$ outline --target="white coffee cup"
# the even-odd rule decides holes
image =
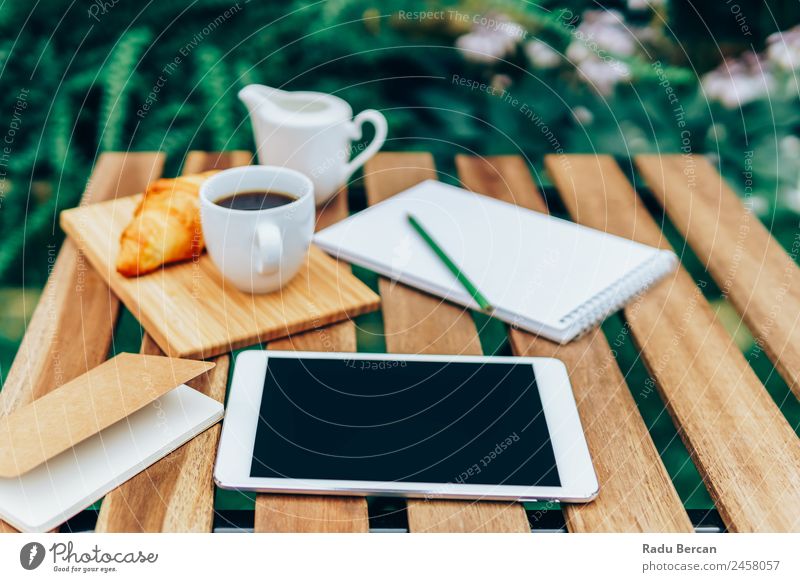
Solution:
[[[225,278],[237,288],[248,293],[266,293],[274,291],[286,284],[299,270],[303,264],[313,236],[315,207],[313,184],[308,177],[297,171],[275,166],[247,166],[223,171],[206,180],[200,188],[201,219],[206,248],[212,260]],[[258,210],[233,209],[218,205],[217,201],[234,194],[249,191],[273,191],[285,193],[296,200],[280,206]]]

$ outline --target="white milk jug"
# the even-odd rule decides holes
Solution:
[[[261,85],[253,84],[242,89],[238,95],[248,108],[253,126],[259,163],[263,165],[280,166],[296,170],[309,177],[314,185],[316,203],[321,204],[330,198],[348,181],[352,174],[380,149],[387,135],[387,121],[381,113],[371,109],[362,111],[353,119],[352,107],[341,98],[329,94],[314,92],[289,92]],[[351,160],[352,140],[361,140],[362,126],[367,121],[375,126],[375,138]]]

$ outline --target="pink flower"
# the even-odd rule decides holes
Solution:
[[[637,44],[636,37],[626,24],[622,15],[617,10],[588,10],[583,13],[582,21],[575,32],[575,42],[582,42],[591,47],[597,46],[593,52],[604,50],[617,56],[628,57],[633,56],[637,51]]]
[[[586,59],[579,64],[577,68],[578,73],[590,84],[595,91],[601,95],[606,96],[611,95],[619,82],[628,79],[630,75],[629,67],[620,61],[608,61],[593,57]]]
[[[594,121],[594,116],[592,112],[587,108],[583,106],[576,106],[572,111],[573,116],[578,123],[582,125],[589,125]]]
[[[455,45],[462,53],[465,59],[475,63],[489,64],[513,54],[520,41],[528,34],[522,26],[503,15],[489,15],[483,16],[476,15],[473,19],[474,24],[470,32],[456,39]]]
[[[462,53],[465,59],[469,61],[481,64],[489,64],[503,58],[509,54],[510,50],[509,44],[505,38],[490,34],[485,34],[478,32],[470,32],[456,39],[456,46]]]
[[[628,10],[634,12],[640,11],[644,11],[651,8],[653,9],[661,7],[665,4],[665,0],[627,0],[627,6]]]
[[[610,95],[618,83],[629,78],[631,69],[618,57],[631,57],[637,52],[638,42],[632,31],[628,29],[621,14],[614,10],[589,10],[583,13],[582,22],[573,33],[573,39],[567,47],[566,54],[569,61],[574,64],[579,75],[592,86],[595,91],[601,95]]]
[[[793,71],[800,68],[800,25],[786,31],[774,33],[767,38],[767,46],[766,51],[767,59],[781,69],[788,71]]]
[[[561,64],[562,60],[558,52],[553,49],[550,45],[538,39],[534,39],[526,44],[524,49],[527,57],[533,65],[540,69],[549,69],[557,67]]]
[[[727,59],[716,68],[702,77],[701,84],[707,98],[719,102],[728,109],[734,109],[750,103],[768,95],[775,85],[773,76],[759,55],[752,53],[748,53],[737,59]]]

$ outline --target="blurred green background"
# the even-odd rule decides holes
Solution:
[[[4,3],[0,9],[0,140],[0,370],[2,383],[63,235],[57,225],[58,212],[77,204],[97,155],[108,150],[161,150],[168,153],[167,175],[177,173],[187,150],[253,149],[249,120],[235,93],[249,83],[337,93],[356,109],[380,108],[389,120],[390,134],[385,150],[432,150],[445,174],[452,171],[452,157],[458,153],[521,153],[540,171],[543,155],[557,151],[610,153],[623,160],[639,152],[688,151],[707,154],[784,245],[797,234],[800,193],[798,174],[800,107],[796,69],[800,67],[800,9],[794,0],[698,3],[634,0],[613,2],[567,1],[520,1],[386,2],[347,0],[265,2],[218,0],[187,2],[83,1],[51,0],[44,4]],[[620,348],[620,362],[682,497],[692,507],[710,507],[710,501],[657,395],[640,396],[649,379],[632,345]],[[713,284],[704,290],[794,427],[800,423],[799,405],[765,358],[756,355],[752,339]],[[362,317],[359,349],[380,350],[380,315]],[[502,326],[479,321],[486,350],[501,353],[508,351]],[[687,251],[684,262],[696,278],[710,281],[701,264]],[[614,316],[604,325],[613,338],[622,322]],[[506,95],[528,106],[536,121],[508,101]],[[135,337],[136,322],[126,315],[124,327]],[[672,231],[675,246],[685,252],[683,241]],[[536,171],[545,191],[548,178]]]

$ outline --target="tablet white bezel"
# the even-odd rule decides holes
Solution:
[[[598,491],[598,485],[565,367],[559,360],[548,358],[347,353],[251,350],[240,353],[237,358],[223,426],[214,477],[218,486],[228,489],[283,493],[393,496],[406,497],[535,501],[544,500],[583,502],[594,499]],[[327,359],[486,363],[530,363],[534,369],[562,485],[558,487],[531,487],[508,485],[490,485],[462,483],[431,483],[264,478],[250,476],[254,445],[268,360],[276,356],[288,358],[322,358]]]

